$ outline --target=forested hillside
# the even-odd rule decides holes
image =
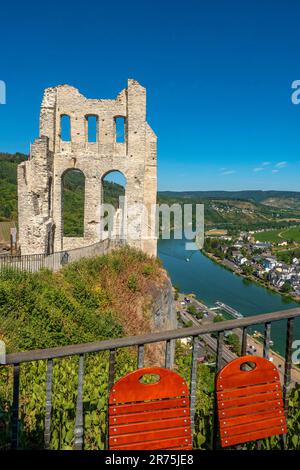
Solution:
[[[276,228],[287,227],[292,224],[300,222],[300,192],[278,191],[187,191],[179,192],[163,191],[158,193],[158,204],[166,203],[171,205],[175,203],[184,204],[204,204],[206,228],[224,228],[230,230],[236,230],[266,228]],[[79,172],[71,171],[64,177],[64,235],[69,236],[81,236],[83,232],[84,202],[84,176]],[[18,153],[14,155],[2,153],[0,157],[0,221],[17,221],[17,164],[27,159],[26,155]],[[124,186],[108,181],[103,181],[104,201],[117,206],[119,196],[125,194]]]

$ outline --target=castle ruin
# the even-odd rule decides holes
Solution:
[[[128,222],[134,225],[135,237],[128,235],[126,241],[131,246],[137,247],[150,255],[156,255],[155,214],[152,209],[156,203],[157,181],[156,172],[156,136],[146,121],[146,90],[136,81],[129,78],[127,87],[114,99],[87,99],[74,86],[62,85],[46,89],[42,101],[40,116],[40,137],[32,144],[29,160],[19,165],[18,172],[19,245],[22,255],[43,253],[50,254],[54,252],[87,246],[98,242],[106,236],[101,229],[101,206],[103,195],[103,180],[111,171],[120,171],[126,179],[126,197],[128,208],[132,205],[146,207],[148,214],[146,218],[136,211],[127,213]],[[64,237],[63,216],[63,177],[70,170],[77,170],[82,172],[85,178],[84,215],[84,235],[80,237]],[[124,119],[124,142],[118,142],[116,124],[118,118]],[[89,142],[89,117],[96,119],[96,140]],[[70,130],[70,138],[63,141],[62,130],[62,121],[65,117],[69,120]],[[151,234],[145,238],[144,233]]]

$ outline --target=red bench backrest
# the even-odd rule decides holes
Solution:
[[[173,449],[192,450],[192,441],[190,421],[189,392],[185,380],[176,373],[168,369],[156,367],[142,368],[128,374],[115,383],[111,390],[109,397],[109,449],[114,450]],[[146,374],[159,375],[159,380],[155,383],[140,383],[141,378]]]
[[[230,362],[217,374],[216,387],[218,414],[221,444],[222,447],[233,445],[286,433],[286,425],[279,374],[275,365],[268,360],[257,356],[244,356]],[[255,369],[241,370],[241,366],[247,362],[255,364]]]

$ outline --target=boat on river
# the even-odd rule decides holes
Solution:
[[[235,318],[243,318],[243,315],[236,310],[224,303],[219,301],[216,301],[215,304],[218,308],[220,308],[229,313]]]

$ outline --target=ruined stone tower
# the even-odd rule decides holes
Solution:
[[[91,245],[101,240],[104,236],[101,230],[100,217],[103,178],[111,171],[120,171],[126,178],[126,197],[128,205],[142,205],[147,208],[149,214],[146,218],[135,210],[132,214],[128,211],[127,218],[134,224],[135,237],[128,235],[126,243],[141,249],[151,255],[156,255],[156,240],[154,235],[155,213],[150,210],[156,203],[156,137],[146,120],[146,90],[136,81],[129,78],[127,87],[114,99],[87,99],[74,86],[62,85],[45,90],[40,113],[40,136],[31,147],[30,160],[19,165],[18,170],[19,245],[23,254],[48,253]],[[85,176],[84,237],[65,237],[63,230],[62,183],[65,172],[76,169],[80,170]],[[124,142],[118,142],[116,136],[116,120],[121,117],[125,122]],[[88,123],[91,116],[96,120],[96,142],[88,142]],[[62,118],[68,116],[70,127],[70,137],[67,142],[62,139]],[[147,231],[148,237],[143,236]]]

